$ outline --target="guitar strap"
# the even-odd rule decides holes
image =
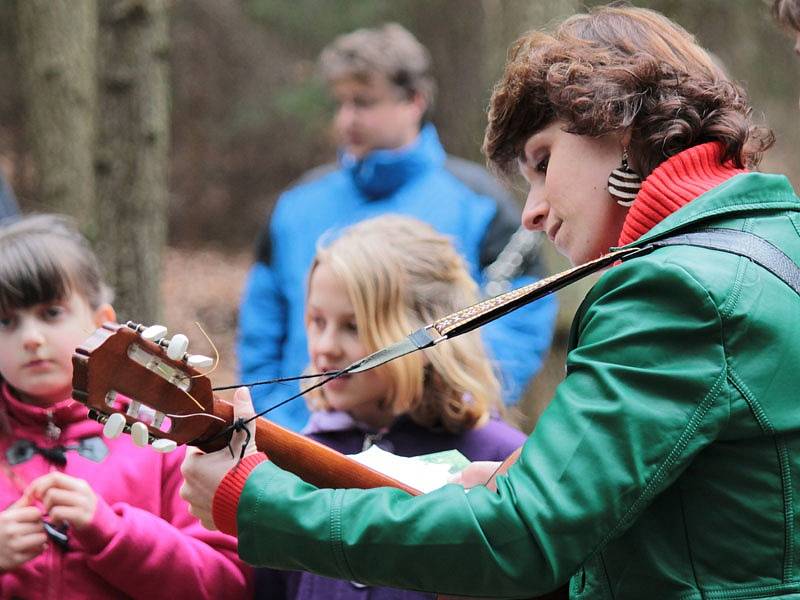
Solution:
[[[652,242],[644,246],[643,250],[661,247],[679,245],[687,245],[722,251],[738,255],[747,258],[771,273],[782,281],[800,295],[800,267],[787,255],[781,250],[763,238],[752,233],[726,228],[709,228],[702,230],[681,234]]]
[[[780,279],[800,295],[800,267],[788,256],[773,244],[754,234],[727,228],[708,228],[692,232],[679,234],[650,242],[641,246],[614,250],[593,260],[525,286],[483,301],[450,314],[409,334],[406,338],[379,350],[348,366],[341,372],[356,373],[368,370],[405,355],[434,345],[478,328],[508,313],[617,262],[622,262],[647,254],[660,247],[680,245],[689,245],[727,252],[748,258]]]

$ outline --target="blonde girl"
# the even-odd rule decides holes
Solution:
[[[339,370],[358,359],[451,312],[477,301],[477,287],[449,239],[419,220],[400,216],[382,216],[351,226],[332,241],[321,243],[309,274],[305,320],[312,371],[323,372]],[[524,435],[499,418],[499,386],[478,333],[470,333],[423,353],[413,354],[366,373],[338,378],[307,395],[312,414],[306,433],[318,441],[350,455],[374,445],[403,456],[423,455],[455,448],[472,461],[503,460],[524,442]],[[257,597],[307,600],[326,597],[412,600],[432,597],[424,593],[377,587],[367,590],[348,581],[338,581],[303,572],[285,573],[262,571],[257,577]]]

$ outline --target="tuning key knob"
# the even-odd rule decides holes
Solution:
[[[176,449],[177,443],[173,440],[166,438],[160,438],[155,440],[152,444],[152,448],[158,452],[163,453],[167,453],[171,452]]]
[[[134,444],[141,447],[147,446],[149,439],[149,431],[146,425],[141,422],[136,422],[131,425],[131,436]]]
[[[188,338],[182,334],[175,334],[167,345],[167,356],[173,360],[178,360],[182,359],[188,347]]]
[[[191,367],[198,369],[208,368],[214,365],[214,359],[210,357],[202,355],[189,355],[186,362]]]
[[[113,413],[107,419],[103,427],[103,432],[104,436],[110,439],[114,439],[120,436],[126,424],[126,418],[120,413]]]
[[[167,332],[167,328],[162,325],[153,325],[144,329],[141,334],[142,338],[149,341],[157,342],[166,336]]]

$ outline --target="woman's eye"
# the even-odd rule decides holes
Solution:
[[[0,330],[6,330],[12,328],[14,324],[15,320],[14,316],[2,316],[0,319]]]
[[[546,173],[549,163],[549,154],[542,159],[536,163],[535,170],[540,173]]]

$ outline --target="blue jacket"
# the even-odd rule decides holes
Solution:
[[[10,186],[6,181],[4,177],[0,173],[0,220],[9,217],[19,216],[19,208],[14,193]]]
[[[339,168],[318,168],[280,196],[259,243],[257,260],[251,269],[241,303],[237,348],[241,379],[246,382],[300,374],[308,363],[303,317],[307,274],[319,237],[327,231],[386,213],[398,213],[421,219],[451,237],[467,261],[475,280],[483,282],[482,269],[492,262],[519,225],[518,209],[507,195],[499,199],[473,191],[479,186],[499,188],[482,168],[473,163],[447,157],[433,125],[424,126],[416,142],[404,149],[375,151],[361,161],[343,160]],[[556,311],[555,299],[536,302],[483,328],[484,340],[500,371],[506,403],[514,403],[530,378],[537,372],[550,343]],[[297,383],[253,387],[254,404],[259,412],[299,391]],[[308,412],[303,401],[298,399],[269,414],[271,420],[298,431],[307,422]],[[533,264],[511,282],[515,287],[535,281]]]

